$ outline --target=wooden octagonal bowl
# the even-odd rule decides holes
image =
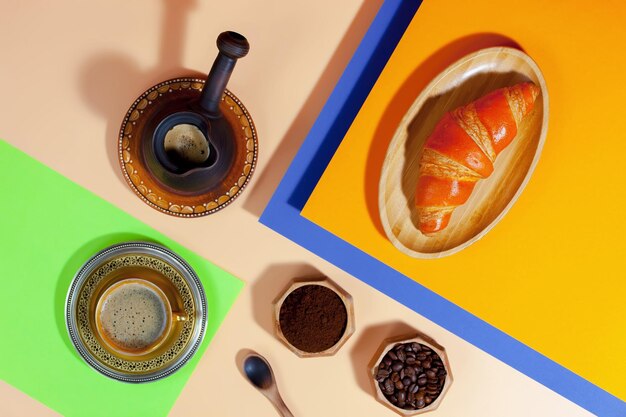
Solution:
[[[374,356],[370,365],[370,370],[371,380],[374,388],[375,396],[378,401],[402,416],[412,416],[432,411],[438,408],[443,400],[453,381],[453,378],[448,357],[444,348],[431,338],[416,331],[414,334],[391,338],[384,340],[380,347]],[[443,387],[438,397],[431,403],[420,409],[411,410],[398,407],[385,397],[376,379],[379,365],[387,353],[398,345],[416,342],[430,348],[440,357],[445,369],[447,373]]]
[[[279,340],[293,352],[300,357],[304,358],[326,356],[334,355],[350,337],[355,332],[355,324],[353,302],[351,295],[336,284],[327,277],[317,278],[318,279],[302,278],[293,279],[285,289],[274,302],[274,331]],[[299,288],[311,285],[323,286],[330,289],[339,296],[346,309],[347,320],[345,329],[339,340],[332,346],[325,350],[317,352],[310,352],[302,350],[294,346],[284,335],[280,325],[280,312],[284,301],[292,292]]]

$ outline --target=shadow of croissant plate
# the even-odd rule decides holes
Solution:
[[[506,47],[496,47],[481,50],[466,56],[453,64],[435,77],[416,99],[402,119],[389,145],[381,173],[379,189],[379,206],[381,222],[387,236],[397,249],[410,256],[417,258],[440,258],[462,250],[478,240],[496,225],[510,209],[525,187],[538,161],[546,137],[548,122],[548,94],[544,78],[538,66],[530,57],[520,50]],[[533,110],[522,122],[512,143],[499,155],[494,164],[494,171],[490,177],[479,181],[467,202],[454,210],[447,228],[430,237],[423,234],[417,229],[417,211],[414,205],[417,179],[419,175],[419,159],[425,140],[432,132],[436,124],[445,113],[475,100],[498,88],[514,85],[526,81],[532,81],[542,89]]]

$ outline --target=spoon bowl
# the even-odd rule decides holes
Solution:
[[[241,370],[243,374],[254,387],[261,392],[264,396],[270,400],[282,417],[293,417],[293,415],[284,402],[280,395],[272,369],[268,361],[262,356],[255,352],[249,352],[244,358],[241,365]]]
[[[244,361],[244,373],[252,384],[259,389],[269,389],[275,384],[272,370],[268,363],[260,356],[251,355]]]

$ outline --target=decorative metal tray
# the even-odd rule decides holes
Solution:
[[[193,356],[204,337],[207,321],[207,311],[206,298],[201,282],[193,269],[180,257],[165,247],[150,242],[127,242],[109,247],[96,254],[83,265],[76,274],[69,289],[66,302],[66,324],[70,338],[81,357],[92,367],[99,372],[111,378],[122,381],[136,383],[153,381],[167,376],[178,370]],[[158,286],[166,295],[172,307],[184,312],[189,319],[176,324],[163,344],[157,350],[138,356],[126,356],[110,350],[96,331],[95,320],[95,308],[98,297],[109,287],[117,282],[132,277],[144,279]]]

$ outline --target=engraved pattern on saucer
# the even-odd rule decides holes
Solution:
[[[206,298],[201,282],[193,269],[179,256],[165,247],[149,242],[127,242],[109,247],[96,254],[83,265],[76,274],[69,288],[66,303],[66,324],[71,341],[80,355],[92,368],[109,377],[117,380],[136,383],[153,381],[167,376],[177,371],[194,355],[203,339],[206,330],[207,316]],[[181,307],[189,319],[182,324],[180,335],[170,342],[163,352],[153,357],[132,359],[118,356],[104,347],[93,333],[94,326],[89,313],[93,298],[103,280],[122,269],[131,267],[154,271],[164,278],[174,288],[181,300]]]

